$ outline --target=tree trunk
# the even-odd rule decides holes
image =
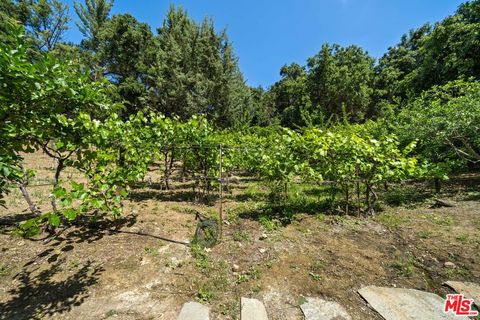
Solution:
[[[345,214],[348,215],[349,213],[349,189],[348,182],[345,186],[345,197],[346,201],[345,210]]]
[[[18,184],[22,194],[28,205],[31,212],[35,215],[40,215],[40,212],[34,203],[30,196],[28,191],[26,187],[28,183],[24,180],[18,183]]]
[[[441,189],[441,182],[439,178],[434,178],[434,183],[435,191],[437,194],[440,193]]]
[[[371,214],[370,210],[371,206],[370,191],[370,186],[368,182],[365,182],[366,188],[366,195],[365,193],[366,198],[367,212],[369,214]]]
[[[360,196],[361,198],[360,183],[358,177],[357,178],[356,184],[357,194],[357,216],[360,216],[361,214],[361,203]]]
[[[61,171],[63,170],[65,161],[67,159],[61,158],[63,159],[58,159],[58,163],[55,174],[54,179],[54,188],[56,188],[58,186],[60,178]],[[51,198],[51,205],[54,212],[57,213],[58,211],[58,209],[56,205],[56,199],[53,195]]]
[[[170,179],[169,164],[168,153],[168,149],[165,149],[164,156],[164,172],[165,186],[166,190],[170,190],[169,177]]]
[[[367,189],[366,193],[367,197],[367,211],[369,215],[374,215],[374,205],[378,198],[377,194],[375,193],[371,185],[367,181],[366,185],[366,189]]]

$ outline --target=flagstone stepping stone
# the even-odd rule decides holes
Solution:
[[[342,306],[336,302],[328,301],[319,298],[305,297],[306,302],[301,304],[300,307],[305,317],[305,320],[351,320],[350,316]]]
[[[188,302],[183,305],[183,306],[177,319],[178,320],[209,320],[209,308],[206,306],[196,302]]]
[[[468,318],[444,313],[444,303],[445,299],[435,294],[427,292],[411,289],[395,288],[391,288],[372,286],[361,288],[358,292],[369,304],[375,310],[386,320],[413,320],[421,319],[438,320],[450,319],[463,320],[468,320]]]
[[[456,292],[460,294],[463,294],[466,298],[473,299],[475,304],[479,307],[480,307],[480,285],[475,283],[467,282],[452,281],[448,281],[443,284],[451,288]]]
[[[240,320],[268,320],[268,316],[264,304],[260,301],[256,299],[252,299],[241,297],[241,315]]]

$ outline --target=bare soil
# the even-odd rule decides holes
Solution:
[[[444,295],[449,291],[441,283],[450,280],[480,282],[480,206],[478,192],[471,192],[476,176],[467,176],[453,182],[442,198],[452,203],[454,207],[431,208],[429,201],[406,207],[388,207],[373,217],[358,217],[321,214],[297,214],[290,224],[271,230],[252,215],[238,213],[257,204],[248,188],[259,185],[249,178],[238,178],[224,202],[226,221],[221,242],[209,250],[191,248],[184,243],[192,240],[197,223],[193,209],[212,216],[219,210],[215,201],[208,205],[194,203],[189,183],[175,183],[172,191],[161,190],[153,185],[132,190],[131,199],[125,204],[125,215],[120,219],[91,226],[69,228],[53,241],[33,241],[11,236],[11,224],[29,217],[27,206],[18,191],[13,190],[8,199],[8,209],[0,209],[0,319],[175,319],[183,303],[195,299],[210,306],[213,319],[238,319],[240,297],[254,297],[264,301],[271,319],[303,319],[299,306],[303,297],[316,296],[341,303],[354,319],[381,319],[355,291],[364,286],[375,285],[412,288]],[[27,156],[27,165],[39,172],[29,191],[42,210],[49,209],[48,186],[34,186],[46,182],[52,175],[49,159],[40,154]],[[455,263],[455,268],[445,268],[445,262]],[[64,179],[75,176],[74,172],[66,172]]]

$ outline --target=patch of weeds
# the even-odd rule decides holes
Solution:
[[[251,280],[253,280],[260,279],[260,278],[262,274],[260,269],[256,267],[252,266],[248,271],[244,273],[239,275],[237,281],[238,284],[250,281]]]
[[[261,287],[258,285],[256,285],[251,288],[251,292],[254,294],[258,294],[261,290]]]
[[[302,234],[303,236],[307,236],[311,234],[312,232],[308,227],[304,226],[300,226],[299,223],[299,222],[294,223],[297,224],[296,230]]]
[[[428,199],[432,197],[431,192],[416,187],[406,186],[402,186],[400,187],[393,187],[389,188],[389,190],[384,192],[383,197],[383,202],[391,206],[411,205],[424,202]]]
[[[262,273],[260,269],[256,267],[252,267],[246,272],[250,275],[251,279],[260,279]]]
[[[226,211],[226,220],[230,222],[231,223],[236,223],[238,219],[238,216],[237,211],[230,208],[227,208]]]
[[[317,220],[321,222],[325,222],[326,218],[326,215],[322,213],[320,213],[316,215]]]
[[[456,239],[457,240],[461,242],[467,242],[468,240],[468,235],[466,234],[461,234],[457,236]]]
[[[464,267],[457,267],[455,268],[447,268],[446,267],[445,272],[448,278],[467,278],[471,277],[471,271]]]
[[[158,256],[159,252],[157,248],[151,247],[145,247],[144,249],[145,253],[149,254],[153,256]]]
[[[197,244],[192,244],[190,247],[192,256],[195,258],[195,263],[197,267],[201,269],[202,272],[207,273],[211,270],[211,265],[208,259],[208,257],[205,251],[202,247]]]
[[[405,259],[400,259],[394,262],[392,265],[397,271],[398,276],[410,277],[412,274],[413,276],[414,268],[414,259],[413,257],[409,257]]]
[[[264,199],[265,195],[264,191],[257,185],[255,184],[250,184],[244,191],[244,197],[250,200],[257,201],[261,201]]]
[[[410,220],[397,214],[393,214],[386,213],[382,214],[381,214],[376,217],[376,220],[389,228],[394,229],[398,228],[400,225],[408,223]]]
[[[113,309],[111,310],[110,310],[106,312],[104,318],[102,319],[107,319],[111,317],[119,315],[117,314],[119,313],[115,310]]]
[[[261,225],[265,228],[265,230],[270,232],[276,230],[280,228],[282,224],[281,223],[280,221],[271,217],[267,215],[261,215],[258,220]]]
[[[8,276],[9,272],[10,272],[10,268],[5,264],[0,264],[0,277]]]
[[[248,275],[246,274],[240,274],[239,276],[238,274],[237,283],[240,284],[246,282],[248,282],[250,279]]]
[[[173,211],[180,213],[189,213],[185,210],[186,208],[181,207],[177,205],[168,205],[167,208]]]
[[[209,284],[208,283],[200,287],[197,293],[197,300],[199,300],[201,302],[207,302],[215,298],[215,293],[214,295],[213,287]]]
[[[431,237],[432,236],[432,232],[428,231],[421,231],[417,233],[417,236],[423,239],[427,239]]]
[[[209,218],[212,218],[217,219],[217,218],[219,215],[219,211],[217,209],[213,208],[208,208],[205,212],[205,216]]]
[[[309,274],[312,278],[313,280],[317,281],[321,281],[322,279],[321,275],[318,274],[313,272],[310,272]]]
[[[347,225],[350,229],[350,230],[354,231],[358,231],[359,230],[361,226],[365,225],[367,222],[367,220],[360,220],[353,218],[350,217],[346,222],[348,222]]]
[[[435,287],[436,289],[436,285],[434,281],[428,273],[424,272],[423,273],[423,279],[425,287],[428,290],[434,290]]]
[[[437,225],[444,226],[451,226],[455,224],[455,220],[450,216],[445,216],[441,217],[433,215],[431,218],[433,223]]]
[[[273,265],[273,260],[270,260],[265,263],[266,268],[271,269]]]
[[[480,191],[468,191],[463,195],[462,199],[468,201],[476,201],[480,200]]]
[[[242,230],[238,231],[236,231],[233,235],[233,240],[238,242],[242,242],[251,241],[250,236],[246,231]]]
[[[234,301],[231,302],[221,303],[219,307],[220,312],[223,316],[227,316],[232,319],[235,319],[235,315],[239,313],[239,311],[238,304]]]
[[[316,260],[312,263],[311,268],[311,270],[314,272],[322,270],[325,268],[325,264],[323,260]]]

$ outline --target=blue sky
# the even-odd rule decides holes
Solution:
[[[184,7],[195,20],[200,21],[205,15],[213,18],[217,29],[226,29],[239,59],[240,67],[248,83],[253,86],[261,85],[267,87],[279,79],[279,68],[285,64],[294,62],[305,64],[306,59],[318,52],[322,44],[326,42],[344,45],[355,44],[361,46],[376,58],[381,57],[388,47],[397,43],[402,34],[427,22],[434,23],[453,13],[462,0],[275,0],[193,0],[175,1],[153,0],[116,0],[112,13],[131,13],[140,21],[150,23],[153,32],[161,25],[166,12],[171,3]],[[81,35],[72,21],[72,28],[67,32],[66,40],[77,42],[81,40]],[[73,20],[77,18],[72,6],[73,0],[68,0]]]

